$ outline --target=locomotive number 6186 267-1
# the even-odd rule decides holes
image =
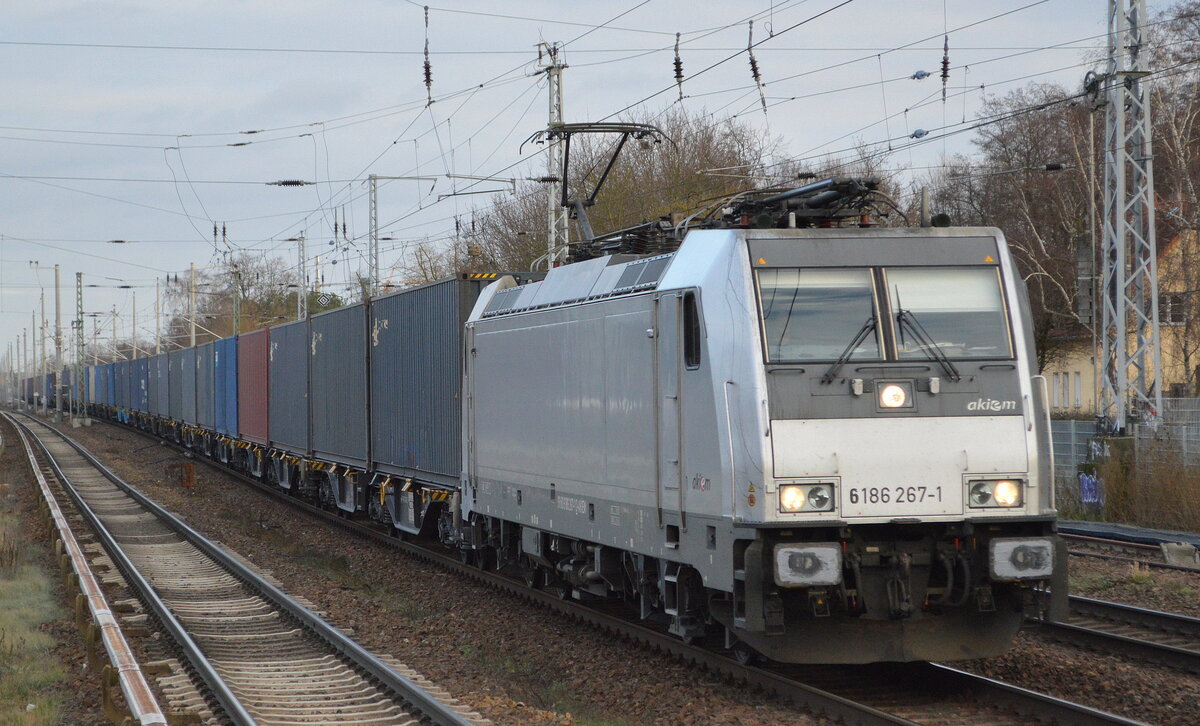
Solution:
[[[849,501],[853,504],[865,503],[874,504],[903,503],[920,504],[929,501],[942,502],[942,487],[910,486],[896,486],[894,487],[853,487],[848,489]]]

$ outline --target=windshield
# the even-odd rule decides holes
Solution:
[[[1011,358],[1012,351],[997,268],[888,268],[886,274],[889,302],[896,323],[897,351],[900,359],[928,359],[939,354],[951,359],[988,358]],[[911,334],[910,327],[901,317],[902,312],[914,319],[928,336],[928,341],[921,341],[922,336]]]
[[[874,297],[870,271],[866,269],[808,269],[781,268],[759,270],[758,275],[767,357],[770,362],[809,360],[836,360],[874,316]],[[876,325],[872,324],[869,332],[846,359],[878,359],[882,357]]]

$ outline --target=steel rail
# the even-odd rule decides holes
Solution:
[[[372,677],[399,696],[436,726],[474,726],[474,722],[432,696],[412,680],[397,672],[357,643],[237,560],[185,523],[126,483],[83,447],[53,426],[41,424],[54,432],[92,466],[129,496],[228,570],[238,579],[249,585],[287,613]],[[253,720],[246,713],[247,724],[254,724]]]
[[[77,579],[79,588],[86,600],[92,620],[98,628],[110,662],[116,671],[120,687],[131,716],[143,726],[166,725],[167,721],[162,709],[108,602],[103,590],[96,578],[37,460],[34,449],[25,432],[10,415],[4,413],[4,418],[12,424],[20,439],[46,505]]]
[[[958,682],[976,689],[993,702],[1003,704],[1024,715],[1057,724],[1071,724],[1075,726],[1097,726],[1119,724],[1134,726],[1144,723],[1071,702],[1048,695],[949,667],[941,664],[929,663],[924,665],[950,683]]]
[[[1084,535],[1064,533],[1060,532],[1060,536],[1069,541],[1079,542],[1085,546],[1089,545],[1134,554],[1141,553],[1163,555],[1160,546],[1142,543],[1107,539]],[[1148,560],[1105,552],[1091,552],[1072,549],[1067,552],[1072,556],[1088,557],[1148,566],[1157,569],[1163,569],[1193,573],[1200,573],[1200,567],[1174,564],[1155,560]]]
[[[240,726],[256,726],[256,722],[205,656],[187,631],[136,567],[100,519],[74,488],[47,446],[25,422],[15,422],[38,443],[49,465],[78,510],[96,534],[110,558],[142,601],[146,604],[183,652],[188,662],[211,693],[211,697],[217,702],[231,720]],[[68,443],[75,445],[72,441],[52,427],[41,424]]]
[[[1036,621],[1049,637],[1061,639],[1114,654],[1130,656],[1194,673],[1200,674],[1200,619],[1132,606],[1076,596],[1070,596],[1071,615],[1138,628],[1142,633],[1133,634],[1112,632],[1095,626],[1074,622]],[[1155,641],[1156,636],[1166,639],[1182,638],[1194,644],[1190,647]]]
[[[355,535],[399,550],[409,555],[480,582],[530,602],[600,628],[720,674],[773,693],[824,717],[865,726],[892,724],[912,726],[918,722],[822,688],[796,680],[783,673],[787,668],[745,666],[726,653],[690,645],[670,634],[556,595],[529,588],[512,577],[464,564],[455,556],[444,554],[314,506],[217,461],[194,455],[193,459],[222,474],[230,476],[291,507]],[[895,666],[916,674],[936,692],[940,687],[976,693],[984,700],[1004,705],[1027,718],[1035,718],[1043,722],[1089,726],[1144,726],[1141,722],[943,665],[927,663],[908,663]],[[132,433],[164,443],[191,457],[194,451],[139,429],[121,425]],[[854,677],[855,668],[843,668],[847,678]]]

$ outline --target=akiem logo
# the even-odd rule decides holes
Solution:
[[[993,399],[983,399],[981,398],[968,404],[967,411],[987,411],[991,412],[1008,411],[1012,411],[1016,409],[1016,402],[1012,400],[1004,401]]]

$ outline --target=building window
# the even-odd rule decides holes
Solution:
[[[1052,408],[1060,408],[1060,374],[1055,372],[1052,376]]]
[[[1187,293],[1165,293],[1160,296],[1160,324],[1167,325],[1183,325],[1188,321]]]
[[[1073,373],[1074,389],[1074,406],[1077,410],[1082,407],[1082,377],[1081,372],[1077,371]]]

